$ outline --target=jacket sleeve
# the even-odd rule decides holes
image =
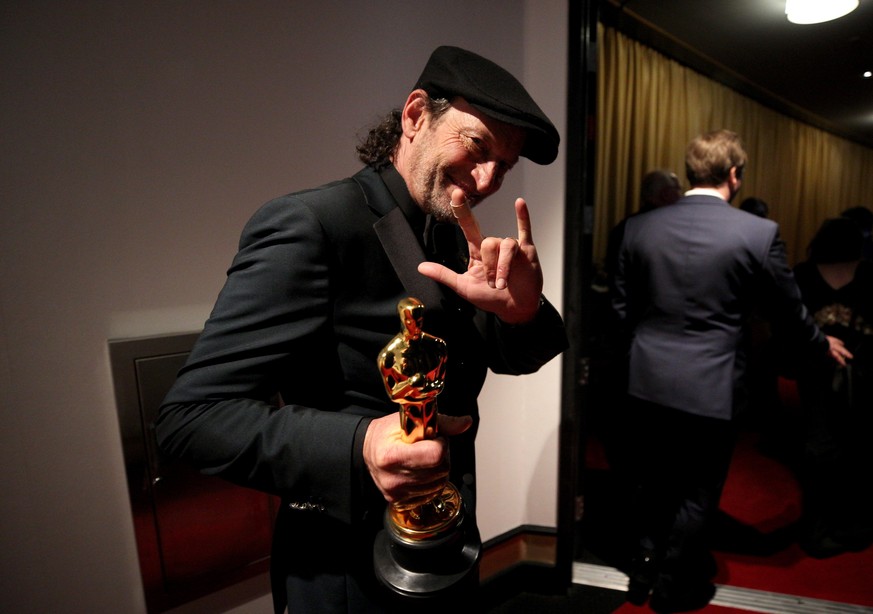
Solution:
[[[209,319],[185,366],[165,399],[156,424],[156,435],[162,452],[192,464],[205,473],[300,502],[302,506],[349,521],[353,515],[352,504],[362,486],[361,466],[355,467],[355,438],[359,428],[366,425],[365,409],[320,406],[330,402],[331,377],[338,377],[330,349],[328,280],[329,250],[321,226],[310,210],[287,196],[264,205],[252,218],[242,233],[239,249]],[[293,405],[283,405],[278,395],[281,389],[302,391]]]
[[[766,256],[763,260],[762,273],[759,289],[760,303],[765,314],[772,325],[775,335],[787,343],[791,348],[812,359],[820,359],[827,355],[829,345],[825,336],[815,323],[803,301],[793,273],[788,265],[784,245],[777,230],[769,244]]]
[[[569,344],[562,318],[555,308],[543,296],[537,315],[532,322],[521,325],[511,325],[504,323],[492,314],[486,314],[490,369],[496,373],[517,375],[532,373],[568,348]]]

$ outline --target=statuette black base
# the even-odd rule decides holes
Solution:
[[[409,540],[401,538],[389,525],[377,535],[374,548],[374,566],[377,577],[391,590],[406,597],[431,598],[449,594],[473,574],[481,554],[481,542],[477,529],[467,526],[463,518],[448,532],[421,540]]]

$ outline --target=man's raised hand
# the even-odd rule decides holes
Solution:
[[[467,240],[470,258],[467,271],[460,275],[437,263],[423,262],[417,267],[420,273],[447,286],[476,307],[494,313],[503,321],[510,324],[518,324],[530,321],[536,316],[544,283],[536,248],[533,242],[529,210],[524,199],[518,198],[515,202],[518,233],[518,238],[484,237],[462,190],[458,189],[452,193],[452,210]]]

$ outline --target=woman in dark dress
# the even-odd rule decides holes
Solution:
[[[824,333],[841,339],[855,356],[845,368],[826,362],[808,365],[799,373],[798,382],[804,425],[803,457],[801,481],[804,497],[803,531],[800,544],[809,555],[819,558],[865,549],[873,543],[873,507],[869,502],[873,488],[873,453],[870,439],[873,434],[873,286],[873,263],[862,259],[863,234],[856,223],[848,218],[833,218],[824,222],[810,244],[806,261],[796,265],[794,272],[806,305]]]

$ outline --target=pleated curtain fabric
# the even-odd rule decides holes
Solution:
[[[595,196],[594,261],[603,264],[608,232],[618,221],[639,208],[639,188],[642,177],[650,170],[661,168],[674,170],[687,190],[684,168],[684,154],[687,143],[697,134],[725,127],[740,134],[749,156],[742,189],[734,201],[735,206],[751,195],[762,199],[770,205],[769,217],[779,223],[791,265],[804,259],[807,245],[823,219],[836,216],[847,207],[862,205],[873,207],[873,150],[777,112],[601,24],[598,32],[597,157]]]

